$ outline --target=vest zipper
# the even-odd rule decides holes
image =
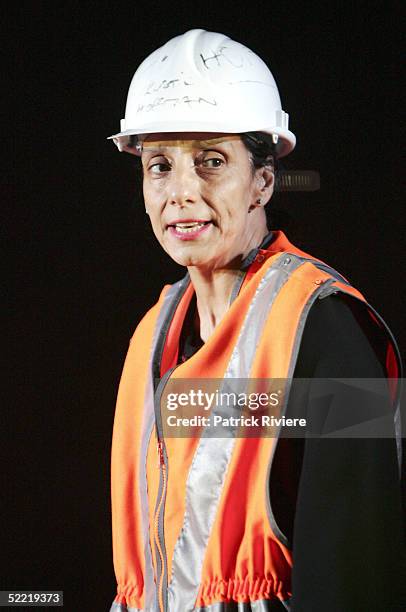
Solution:
[[[164,515],[167,489],[168,469],[168,461],[163,434],[161,408],[160,404],[163,391],[166,384],[171,374],[176,369],[176,366],[166,372],[160,381],[155,392],[155,397],[154,402],[157,439],[158,461],[160,473],[159,485],[154,517],[154,539],[156,564],[157,596],[157,604],[159,612],[167,612],[168,605],[167,600],[168,596],[167,592],[168,586],[168,571],[166,551],[164,536]]]
[[[165,465],[162,448],[162,442],[159,440],[158,445],[159,458],[160,476],[160,494],[158,494],[157,503],[154,520],[154,539],[156,551],[158,553],[160,561],[160,571],[157,572],[157,587],[158,607],[161,612],[165,612],[166,608],[166,602],[165,598],[167,585],[164,582],[165,575],[167,574],[167,566],[165,546],[163,539],[164,535],[163,530],[163,520],[164,506],[166,495],[167,478]]]

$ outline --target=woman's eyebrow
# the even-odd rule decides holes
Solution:
[[[143,147],[143,152],[150,154],[161,154],[166,151],[167,147],[159,147],[155,148],[151,147]]]
[[[143,146],[143,151],[150,153],[161,152],[165,152],[169,149],[173,149],[173,147],[179,147],[184,148],[185,146],[190,149],[201,148],[209,148],[217,146],[223,144],[229,143],[238,138],[238,136],[232,137],[233,136],[225,138],[225,137],[203,140],[177,141],[168,141],[167,143],[154,146]]]
[[[238,138],[238,136],[234,137],[230,136],[226,137],[213,139],[195,141],[195,144],[198,145],[206,147],[218,146],[218,145],[230,143]]]

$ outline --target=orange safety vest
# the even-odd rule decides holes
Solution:
[[[177,366],[179,337],[194,289],[187,278],[171,286],[165,286],[158,302],[144,317],[131,340],[119,388],[112,443],[112,508],[114,564],[119,589],[110,612],[221,612],[227,602],[239,602],[238,610],[268,611],[277,598],[288,610],[291,593],[292,550],[274,520],[269,499],[269,475],[278,437],[239,437],[233,431],[226,437],[199,436],[186,438],[164,437],[161,428],[161,397],[169,380],[180,379],[254,379],[292,379],[308,311],[316,299],[341,291],[365,303],[374,321],[388,332],[388,376],[397,377],[399,364],[396,345],[380,316],[366,303],[364,297],[334,270],[293,246],[280,231],[269,248],[258,251],[244,278],[239,293],[207,342],[187,361]],[[160,378],[157,388],[153,381]]]

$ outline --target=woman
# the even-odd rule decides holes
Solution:
[[[220,34],[194,30],[169,41],[140,64],[131,84],[121,132],[113,137],[119,149],[141,156],[145,205],[154,233],[164,250],[189,272],[181,282],[165,287],[157,304],[145,315],[132,338],[121,381],[114,425],[112,459],[113,540],[118,592],[111,610],[161,612],[256,610],[393,610],[400,603],[398,592],[400,514],[395,440],[321,439],[320,433],[353,425],[353,415],[342,417],[340,388],[320,402],[314,398],[313,380],[324,379],[397,377],[400,365],[396,344],[381,318],[339,273],[293,246],[281,231],[268,231],[265,210],[275,186],[275,160],[289,153],[296,145],[273,78],[263,61],[245,47]],[[199,429],[200,436],[174,437],[168,434],[164,398],[177,380],[221,380],[224,389],[235,380],[285,380],[279,414],[306,416],[316,437],[289,438],[276,428],[271,435],[239,436],[237,428],[226,428],[220,436],[208,434],[209,423]],[[363,420],[371,409],[392,432],[397,385],[384,405],[366,402],[363,389],[351,390],[350,398]],[[235,414],[215,402],[210,409],[211,418]],[[385,506],[379,501],[385,486]]]

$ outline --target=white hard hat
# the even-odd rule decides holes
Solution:
[[[277,157],[285,156],[293,150],[297,139],[288,128],[288,114],[282,110],[278,89],[272,74],[264,62],[248,48],[223,34],[194,29],[172,39],[145,59],[134,75],[128,93],[125,116],[121,121],[121,132],[111,136],[118,148],[134,154],[140,154],[140,147],[134,146],[134,142],[140,141],[146,134],[169,132],[209,132],[232,133],[259,132],[269,134],[274,144]]]

